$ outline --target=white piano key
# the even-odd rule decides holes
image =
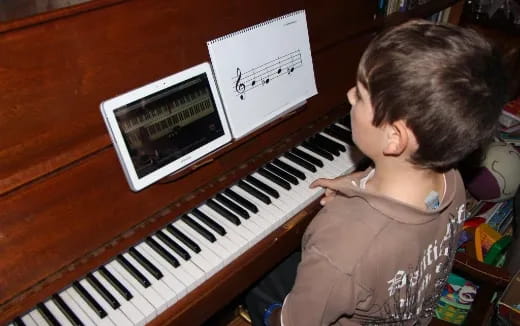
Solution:
[[[349,170],[355,166],[355,164],[351,155],[350,148],[350,146],[346,143],[334,137],[329,135],[322,132],[321,131],[320,135],[331,140],[336,142],[346,147],[346,151],[340,151],[340,156],[335,159],[341,166],[343,169],[343,173],[344,173]]]
[[[111,319],[114,324],[118,326],[121,325],[133,325],[133,323],[124,316],[121,311],[115,310],[111,307],[108,303],[86,279],[79,280],[79,282],[85,289],[107,313],[109,318]]]
[[[204,269],[198,266],[195,262],[197,259],[201,258],[200,254],[190,251],[187,247],[183,247],[181,242],[169,233],[167,232],[162,232],[169,238],[188,253],[190,257],[187,261],[179,254],[169,247],[162,239],[155,235],[151,237],[165,250],[178,260],[181,265],[175,269],[179,271],[175,274],[179,274],[182,281],[190,287],[191,287],[194,282],[196,286],[203,282],[207,277],[207,270]],[[185,274],[187,276],[182,276]]]
[[[73,325],[69,320],[61,311],[51,300],[47,300],[44,304],[51,313],[61,325],[66,326],[71,326]]]
[[[308,149],[301,145],[295,147],[297,148],[297,149],[319,160],[323,163],[324,167],[319,167],[317,166],[318,169],[324,169],[333,173],[334,174],[338,173],[339,171],[336,166],[336,165],[332,163],[334,161],[323,157],[320,155]]]
[[[301,201],[305,201],[308,195],[308,193],[306,189],[301,187],[303,181],[297,178],[296,178],[298,182],[296,185],[292,183],[287,181],[290,185],[292,189],[288,190],[282,187],[283,190],[288,192],[291,196],[296,198],[296,200]],[[286,172],[291,175],[290,173],[286,171],[282,168],[278,168],[281,170]],[[270,180],[269,180],[272,184],[274,182]],[[282,179],[286,181],[284,178],[280,177]],[[277,166],[273,164],[276,168]],[[270,170],[266,168],[268,171]],[[280,187],[279,185],[276,186]],[[266,177],[263,178],[266,179]]]
[[[37,309],[33,309],[29,314],[38,326],[45,326],[49,325],[49,324]]]
[[[350,133],[350,130],[344,126],[338,123],[334,123],[334,125],[345,130],[346,131]]]
[[[73,287],[68,288],[70,289],[65,290],[76,303],[85,313],[92,320],[95,325],[100,325],[107,326],[111,325],[115,326],[111,320],[108,316],[101,318],[95,312],[81,296]]]
[[[184,222],[179,220],[179,221],[174,222],[174,225],[185,234],[192,239],[201,247],[212,252],[220,258],[221,262],[220,266],[221,268],[227,264],[230,260],[230,255],[228,251],[223,248],[219,244],[215,242],[211,242],[187,226]]]
[[[310,188],[310,184],[320,176],[315,174],[314,174],[302,168],[295,163],[284,157],[278,157],[279,161],[288,165],[289,166],[294,168],[301,172],[305,177],[304,181],[298,178],[299,184],[296,186],[300,191],[303,195],[302,196],[308,201],[312,201],[315,199],[320,197],[323,192],[320,188]],[[286,171],[288,174],[292,172]]]
[[[20,319],[27,325],[25,326],[38,326],[34,320],[31,318],[30,313],[25,315]]]
[[[253,235],[253,242],[257,243],[256,242],[265,235],[265,230],[264,226],[267,221],[261,216],[248,210],[240,204],[240,203],[229,197],[224,193],[220,194],[225,198],[247,211],[249,218],[244,218],[240,217],[243,226],[249,230]]]
[[[283,156],[277,158],[284,163],[297,169],[305,175],[305,180],[301,181],[306,183],[310,185],[312,182],[320,177],[317,172],[313,173],[309,171],[287,158]]]
[[[309,188],[311,183],[320,177],[320,175],[316,173],[317,174],[313,173],[312,174],[308,171],[302,168],[295,163],[284,157],[280,157],[279,160],[286,164],[295,168],[302,172],[305,175],[306,179],[304,180],[300,180],[300,182],[301,186],[306,188],[308,196],[313,198],[311,200],[315,199],[322,195],[325,191],[321,188]]]
[[[239,218],[242,224],[238,225],[234,224],[221,215],[217,212],[206,205],[205,207],[204,205],[198,208],[216,222],[226,229],[226,236],[233,240],[232,241],[236,243],[237,249],[237,253],[240,254],[250,247],[254,238],[255,238],[254,234],[243,225],[243,220]]]
[[[348,149],[350,146],[349,144],[342,140],[334,136],[328,134],[324,132],[323,132],[318,133],[322,136],[327,138],[344,146]]]
[[[94,326],[95,324],[81,308],[73,299],[69,294],[67,291],[62,291],[59,295],[62,299],[72,311],[81,321],[85,326]]]
[[[163,276],[164,277],[160,279],[176,294],[176,301],[185,296],[187,292],[187,286],[183,283],[169,271],[171,266],[171,269],[176,269],[165,261],[163,265],[163,260],[154,250],[144,243],[142,243],[134,247],[137,250],[147,259],[152,263],[162,272]]]
[[[312,155],[317,158],[321,159],[325,166],[326,166],[335,171],[337,175],[339,175],[343,172],[345,168],[344,166],[339,160],[337,156],[333,155],[333,159],[331,160],[326,159],[315,153],[310,150],[307,149],[302,146],[300,149],[303,148],[308,154]]]
[[[114,267],[110,264],[105,265],[105,267],[112,275],[118,279],[118,281],[130,291],[133,297],[130,301],[143,314],[147,323],[154,319],[157,314],[157,312],[153,305],[146,298],[138,289],[134,287],[134,286],[131,282],[127,281],[125,277]]]
[[[114,261],[105,266],[110,266],[118,272],[123,278],[126,282],[131,284],[135,289],[141,293],[144,298],[155,308],[157,314],[158,314],[165,310],[167,306],[165,301],[162,296],[159,295],[154,288],[150,286],[146,288],[141,285],[119,262]]]
[[[198,209],[208,216],[223,227],[224,227],[227,233],[224,237],[217,235],[220,237],[229,239],[235,247],[233,251],[237,251],[237,246],[242,248],[247,247],[249,242],[254,236],[250,231],[246,229],[245,233],[239,233],[238,230],[243,230],[242,221],[237,215],[242,224],[238,225],[231,222],[209,206],[204,204],[198,207]],[[243,251],[242,249],[238,251]]]
[[[151,287],[155,289],[158,294],[165,300],[166,307],[173,305],[177,301],[177,297],[176,293],[167,286],[162,280],[158,280],[151,274],[136,260],[128,253],[124,253],[123,256],[140,272],[150,281]]]
[[[186,287],[185,292],[189,292],[202,283],[206,278],[204,272],[190,261],[186,261],[178,255],[158,238],[155,239],[155,241],[162,246],[164,250],[177,259],[180,265],[176,268],[171,265],[166,259],[156,252],[154,248],[143,242],[143,249],[153,256],[157,262],[161,264],[167,271],[181,283]]]
[[[292,208],[292,207],[297,205],[294,203],[299,203],[303,201],[305,201],[305,197],[299,196],[300,195],[294,193],[292,190],[288,190],[280,186],[274,182],[263,176],[255,172],[253,176],[262,182],[266,184],[276,190],[280,194],[280,198],[276,199],[278,200],[282,200],[288,204],[288,207]]]
[[[269,198],[270,196],[272,202],[279,207],[284,211],[286,211],[292,209],[293,205],[293,204],[290,199],[285,196],[281,196],[277,198],[272,197],[274,196],[269,195]],[[255,172],[251,175],[263,183],[269,186],[270,186],[274,183],[270,182],[265,182],[267,179]],[[264,193],[268,194],[260,188],[250,183],[246,180],[249,184]],[[275,187],[270,187],[273,188]]]
[[[283,200],[288,203],[284,216],[284,220],[295,215],[302,207],[302,203],[305,203],[305,198],[298,198],[293,195],[290,191],[283,188],[266,178],[260,175],[255,175],[260,181],[268,185],[277,191],[280,195],[279,200]]]
[[[323,162],[323,167],[316,167],[324,177],[329,178],[333,178],[341,174],[341,169],[338,169],[332,161],[330,161],[307,149],[301,146],[297,146],[298,149],[318,159]]]
[[[216,242],[226,249],[229,253],[232,259],[237,257],[240,245],[240,241],[244,241],[247,245],[247,241],[242,239],[237,240],[234,236],[233,238],[229,232],[223,236],[219,234],[202,222],[195,217],[189,214],[186,214],[190,217],[196,221],[209,232],[215,236]],[[202,212],[206,213],[205,211]]]
[[[193,251],[186,245],[171,234],[167,229],[163,229],[163,232],[180,246],[186,250],[191,256],[190,262],[191,261],[202,270],[204,271],[206,279],[212,275],[219,270],[222,265],[222,260],[216,254],[202,246],[198,245],[202,250],[198,253]]]
[[[256,205],[259,211],[260,212],[256,213],[262,215],[265,219],[269,220],[273,223],[277,221],[284,214],[282,210],[278,207],[272,204],[266,204],[261,201],[238,186],[235,185],[230,188],[238,194],[251,202]]]
[[[106,280],[102,274],[98,270],[92,273],[99,281],[114,297],[121,305],[118,309],[135,325],[142,326],[146,324],[146,319],[142,312],[130,301],[127,301],[113,286],[110,282]]]

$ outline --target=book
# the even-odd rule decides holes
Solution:
[[[513,209],[513,202],[512,198],[507,200],[499,203],[496,203],[496,207],[487,219],[486,223],[494,229],[499,231],[501,227],[504,228],[503,224],[509,217],[512,213]]]
[[[510,144],[517,147],[520,146],[520,129],[519,131],[513,132],[505,132],[501,131],[499,134],[499,137],[502,141]]]
[[[378,13],[383,14],[387,13],[386,12],[387,4],[388,4],[388,0],[378,0]]]
[[[499,122],[501,126],[501,130],[505,132],[512,132],[520,130],[520,97],[507,103],[504,107],[499,118]]]

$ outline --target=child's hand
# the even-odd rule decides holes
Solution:
[[[324,206],[328,203],[334,199],[338,191],[340,191],[352,182],[353,179],[357,179],[355,178],[364,172],[361,171],[360,172],[356,172],[348,175],[342,176],[332,179],[320,178],[316,180],[311,183],[310,188],[321,187],[325,188],[325,192],[324,196],[320,201],[320,205]]]

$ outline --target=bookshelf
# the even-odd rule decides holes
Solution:
[[[458,0],[433,0],[423,5],[420,5],[409,10],[396,12],[387,15],[380,13],[377,14],[376,20],[381,27],[388,27],[393,26],[414,18],[426,18],[445,9],[450,8],[448,22],[454,24],[459,24],[460,18],[461,17],[464,5],[464,1]]]

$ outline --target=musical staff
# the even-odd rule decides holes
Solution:
[[[290,53],[272,60],[257,67],[251,69],[243,73],[240,68],[236,68],[236,76],[232,78],[234,91],[241,100],[245,100],[245,93],[259,86],[264,86],[268,84],[273,80],[284,75],[289,75],[293,73],[295,69],[302,66],[302,57],[299,49]]]

